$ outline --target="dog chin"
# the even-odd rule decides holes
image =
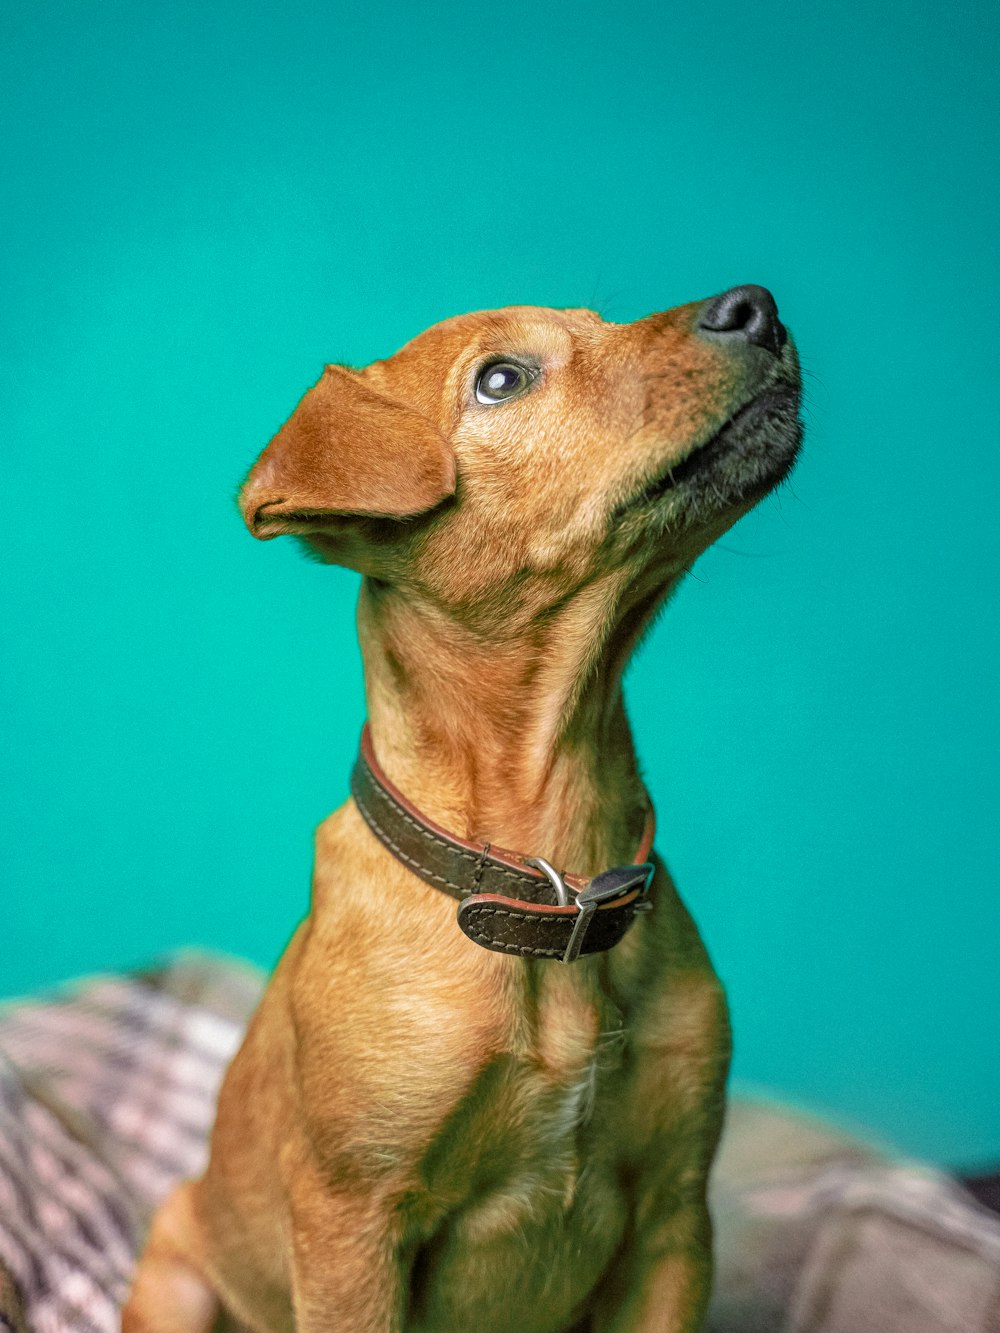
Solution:
[[[738,413],[704,446],[692,456],[690,474],[681,480],[677,488],[678,500],[688,496],[702,504],[714,502],[723,506],[743,506],[757,502],[785,478],[794,464],[801,448],[803,429],[799,414],[800,396],[797,388],[783,386],[766,391]]]
[[[731,514],[730,522],[754,505],[787,476],[800,452],[803,430],[799,416],[800,392],[796,384],[783,382],[769,387],[737,411],[718,431],[686,457],[621,506],[615,518],[632,518],[645,514],[666,530],[694,526]]]

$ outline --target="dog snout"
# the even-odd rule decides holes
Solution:
[[[709,301],[700,316],[697,327],[701,330],[762,348],[778,357],[787,340],[787,331],[779,320],[777,304],[771,293],[765,287],[750,284],[734,287]]]

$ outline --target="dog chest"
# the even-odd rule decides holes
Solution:
[[[418,1253],[411,1273],[409,1329],[416,1333],[451,1333],[460,1328],[474,1328],[480,1333],[562,1333],[610,1263],[626,1232],[627,1207],[611,1173],[603,1163],[577,1170],[571,1192],[565,1179],[541,1172],[520,1171],[453,1217],[436,1239]]]
[[[428,1194],[442,1210],[435,1228],[419,1246],[411,1277],[411,1325],[422,1333],[438,1333],[473,1326],[483,1333],[560,1330],[611,1260],[625,1233],[628,1207],[620,1186],[614,1131],[614,1079],[593,1045],[589,1057],[558,1077],[535,1061],[505,1054],[489,1062],[437,1138],[422,1166]]]

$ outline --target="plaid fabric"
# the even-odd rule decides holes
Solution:
[[[816,1120],[758,1099],[733,1100],[714,1175],[712,1200],[718,1259],[716,1284],[709,1333],[1000,1333],[1000,1219],[978,1205],[954,1180],[926,1166],[898,1162]]]
[[[48,998],[0,1008],[0,1328],[42,1333],[114,1333],[149,1212],[177,1180],[202,1170],[218,1085],[260,991],[260,975],[238,965],[182,956],[161,968],[137,975],[93,979]]]
[[[145,974],[92,979],[53,996],[0,1008],[0,1329],[23,1333],[113,1333],[150,1210],[177,1179],[200,1172],[219,1081],[263,984],[258,973],[232,962],[183,955]],[[890,1160],[818,1123],[762,1102],[736,1099],[732,1107],[714,1182],[713,1207],[718,1239],[718,1272],[709,1333],[1000,1333],[1000,1222],[940,1173]]]

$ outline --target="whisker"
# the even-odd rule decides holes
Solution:
[[[773,552],[748,552],[737,549],[720,542],[715,542],[716,549],[744,558],[761,559],[770,559],[781,553]]]

